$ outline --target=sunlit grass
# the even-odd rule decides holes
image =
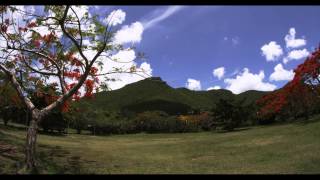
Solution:
[[[203,132],[199,133],[165,134],[144,134],[101,136],[82,135],[72,134],[65,136],[59,136],[39,135],[38,141],[39,145],[38,151],[40,162],[40,173],[95,173],[99,174],[120,173],[216,173],[320,173],[320,121],[306,124],[297,123],[291,124],[254,127],[250,129],[226,133]],[[17,162],[23,162],[23,150],[25,131],[0,126],[0,142],[11,144],[19,149],[13,158],[0,155],[0,173],[15,173],[17,168]]]

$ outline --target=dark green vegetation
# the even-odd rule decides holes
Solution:
[[[85,100],[81,102],[90,108],[98,109],[117,110],[123,110],[130,109],[130,107],[137,107],[136,104],[143,104],[139,110],[135,109],[137,111],[143,111],[145,107],[150,108],[145,104],[149,104],[153,105],[155,101],[156,102],[167,103],[169,107],[173,103],[177,107],[183,109],[189,110],[188,108],[196,109],[201,110],[209,110],[216,106],[215,105],[221,98],[226,99],[234,99],[238,101],[242,101],[246,105],[253,103],[267,92],[253,91],[248,91],[235,96],[232,92],[224,89],[219,90],[201,91],[192,91],[185,88],[179,88],[175,89],[171,87],[159,78],[154,77],[147,79],[138,82],[127,85],[120,89],[108,92],[103,92],[95,94],[95,100]],[[161,108],[156,110],[162,110]],[[176,111],[179,113],[179,110]]]
[[[153,77],[134,83],[128,85],[118,90],[97,93],[93,99],[84,98],[79,101],[72,103],[71,107],[67,113],[62,114],[58,112],[54,112],[40,123],[40,127],[45,131],[50,131],[54,130],[63,133],[67,127],[76,129],[79,134],[84,130],[89,130],[93,135],[125,134],[145,132],[150,133],[169,133],[188,132],[207,131],[220,129],[227,131],[231,131],[235,128],[240,127],[287,121],[295,121],[296,116],[290,115],[266,118],[260,118],[257,113],[259,110],[256,101],[270,92],[249,91],[236,95],[227,90],[196,91],[192,91],[185,88],[172,88],[159,78]],[[17,110],[11,111],[11,116],[6,116],[6,109],[2,108],[0,114],[7,123],[7,117],[13,117],[17,116],[19,120],[12,118],[12,121],[22,124],[26,124],[28,118],[23,115],[22,109],[20,115]],[[44,100],[40,99],[36,99],[39,107],[46,105]]]
[[[249,129],[242,128],[233,132],[225,133],[204,132],[198,133],[152,134],[140,134],[105,136],[91,136],[87,134],[78,135],[73,133],[65,136],[39,135],[38,156],[39,160],[39,173],[93,173],[98,174],[121,173],[241,173],[257,173],[261,174],[278,173],[320,173],[320,130],[319,116],[307,123],[296,123],[266,126],[256,126]],[[25,142],[25,129],[19,129],[0,125],[0,143],[2,147],[7,147],[7,152],[0,152],[0,174],[16,173],[24,159],[23,150]]]
[[[72,105],[72,110],[65,114],[65,118],[70,122],[70,127],[77,129],[79,133],[83,130],[89,130],[94,134],[119,134],[145,132],[155,133],[164,132],[190,132],[215,129],[220,124],[212,121],[215,121],[213,112],[217,112],[217,104],[222,100],[232,102],[232,106],[236,109],[241,109],[237,115],[228,120],[240,122],[238,118],[242,117],[241,123],[237,123],[226,129],[231,131],[234,127],[258,124],[256,116],[256,108],[255,101],[268,92],[250,91],[236,95],[227,90],[196,91],[192,91],[185,88],[172,88],[159,78],[153,77],[126,86],[118,90],[106,92],[96,93],[94,99],[88,99],[84,98]],[[143,120],[145,116],[149,120]]]

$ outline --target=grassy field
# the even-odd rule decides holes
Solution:
[[[83,173],[106,174],[132,173],[136,174],[163,173],[217,173],[221,174],[258,173],[320,173],[320,121],[305,124],[299,123],[258,127],[227,133],[204,132],[198,133],[172,134],[145,134],[102,136],[79,135],[73,134],[65,136],[58,136],[40,135],[38,139],[39,144],[38,151],[40,162],[40,173]],[[23,159],[23,150],[25,131],[0,125],[0,144],[14,147],[15,151],[0,154],[0,173],[16,173]]]

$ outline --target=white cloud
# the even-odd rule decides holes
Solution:
[[[294,74],[293,70],[288,70],[284,69],[281,63],[277,64],[274,68],[274,72],[270,75],[269,80],[272,81],[288,81],[293,79],[294,75]]]
[[[123,26],[120,30],[116,32],[115,37],[115,43],[119,44],[130,43],[138,43],[141,41],[142,37],[142,36],[144,29],[143,25],[139,22],[134,22],[136,23],[132,23],[129,27],[128,25]]]
[[[230,90],[231,91],[236,94],[237,94],[250,90],[268,91],[272,91],[277,88],[276,87],[275,85],[265,82],[263,82],[264,76],[265,78],[264,71],[260,71],[259,74],[256,74],[250,73],[248,68],[244,68],[242,73],[241,73],[234,78],[233,79],[231,78],[225,79],[224,81],[227,85],[226,89]]]
[[[239,38],[240,37],[233,37],[231,40],[233,45],[238,45],[240,41]]]
[[[71,17],[76,17],[74,13],[75,12],[80,20],[83,18],[84,18],[84,17],[87,12],[89,16],[89,7],[87,6],[71,6],[71,8],[75,11],[73,12],[72,10],[68,11],[68,15],[73,16]]]
[[[123,73],[119,73],[109,74],[105,76],[100,78],[99,77],[100,81],[104,81],[104,78],[106,77],[110,79],[114,79],[117,81],[111,81],[107,82],[108,85],[111,90],[115,90],[123,87],[128,84],[136,82],[144,79],[150,76],[152,76],[152,69],[150,64],[146,62],[141,63],[139,67],[136,62],[133,60],[136,58],[135,51],[133,50],[124,50],[120,51],[111,57],[112,59],[116,59],[118,62],[113,61],[108,59],[104,59],[104,63],[103,70],[100,72],[101,74],[110,72],[114,71],[115,68],[118,68],[122,70],[122,71],[126,71],[132,67],[135,66],[137,70],[137,74]],[[127,62],[128,63],[123,63],[123,62]]]
[[[129,50],[124,50],[120,51],[116,54],[111,57],[113,59],[116,61],[121,62],[128,62],[132,61],[136,58],[135,51],[131,49]]]
[[[212,87],[207,88],[207,91],[212,90],[217,90],[222,88],[219,86],[214,86]]]
[[[137,72],[135,74],[129,73],[114,73],[99,77],[100,82],[105,82],[110,90],[115,90],[123,87],[128,84],[136,82],[152,76],[152,69],[150,64],[146,62],[142,62],[139,66],[135,60],[136,56],[135,51],[131,49],[127,49],[116,52],[118,53],[111,55],[111,60],[103,56],[106,55],[109,56],[108,54],[103,53],[99,59],[103,62],[103,69],[98,73],[103,74],[116,71],[114,69],[118,69],[121,71],[126,71],[128,72],[130,68],[135,67]],[[143,27],[140,22],[135,22],[130,25],[126,25],[116,32],[113,44],[139,43],[142,39]],[[86,51],[86,56],[89,56],[89,59],[96,54],[91,50]],[[111,79],[115,79],[115,81],[105,81],[105,78]],[[85,44],[90,44],[92,43],[86,40]]]
[[[1,49],[7,48],[6,40],[1,36],[0,37],[0,48]],[[5,56],[5,52],[4,54],[0,49],[0,57],[1,57],[0,59],[0,63],[1,63],[5,60],[3,59],[1,58],[3,57]]]
[[[181,10],[182,8],[183,10],[183,6],[170,6],[164,10],[161,14],[162,15],[156,15],[158,16],[151,19],[144,21],[143,24],[144,28],[147,29],[152,27],[165,19],[169,17],[175,13]]]
[[[126,13],[120,9],[116,10],[115,10],[111,12],[108,16],[108,17],[103,20],[104,23],[109,24],[113,26],[115,26],[119,24],[122,24],[124,22],[126,15]]]
[[[140,69],[142,69],[146,75],[151,76],[152,76],[152,70],[151,65],[145,62],[144,62],[140,65]]]
[[[219,80],[224,76],[225,72],[225,68],[224,67],[220,67],[213,70],[213,75],[219,79]]]
[[[290,28],[289,30],[289,34],[286,35],[284,39],[285,39],[287,49],[288,48],[297,48],[303,46],[307,45],[306,44],[306,40],[304,39],[295,39],[295,37],[296,33],[295,28]]]
[[[262,55],[265,56],[267,61],[276,61],[283,53],[283,51],[280,45],[278,45],[275,41],[271,41],[271,42],[268,43],[270,44],[266,44],[261,47]]]
[[[123,87],[128,84],[130,84],[144,79],[147,78],[146,74],[152,75],[152,70],[150,64],[144,62],[138,67],[136,68],[142,69],[147,73],[137,73],[141,75],[141,76],[134,74],[130,74],[126,73],[125,75],[124,73],[112,74],[105,77],[117,79],[116,80],[116,81],[111,82],[107,82],[108,85],[111,90],[115,90]]]
[[[290,61],[289,60],[286,56],[284,59],[283,57],[283,63],[286,64]]]
[[[201,90],[201,82],[198,80],[193,79],[189,78],[188,79],[186,84],[186,88],[190,89],[191,90]]]
[[[292,60],[298,60],[304,58],[305,58],[310,54],[307,49],[303,49],[301,50],[294,50],[289,52],[287,58],[289,61]]]

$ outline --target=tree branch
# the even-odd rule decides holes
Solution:
[[[40,71],[35,69],[31,66],[25,61],[23,61],[26,66],[30,69],[35,72],[43,75],[46,75],[51,76],[49,75],[54,76],[59,76],[57,73],[47,72]]]
[[[47,59],[57,68],[59,74],[61,71],[61,70],[57,63],[50,57],[40,52],[35,51],[27,49],[21,48],[17,48],[9,46],[8,49],[12,49],[15,50],[28,52],[36,55]]]
[[[82,48],[82,43],[83,39],[82,35],[81,26],[80,20],[77,14],[72,7],[70,7],[73,12],[75,15],[77,19],[79,31],[80,39],[80,48]]]
[[[86,66],[88,66],[89,62],[85,55],[83,53],[82,49],[78,43],[76,39],[75,39],[67,32],[65,28],[64,23],[66,19],[68,11],[70,7],[67,5],[66,9],[65,9],[63,17],[59,22],[62,30],[65,35],[71,40],[78,50],[81,56],[85,61],[86,62]]]
[[[24,93],[14,74],[7,69],[6,67],[1,64],[0,65],[0,69],[4,72],[5,72],[6,75],[12,84],[14,88],[17,92],[19,96],[22,101],[30,111],[31,111],[36,108],[35,107],[34,105],[28,97],[24,95]]]

